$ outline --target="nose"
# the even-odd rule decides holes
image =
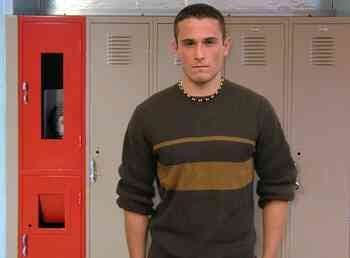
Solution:
[[[204,55],[203,46],[202,48],[201,44],[198,44],[195,49],[195,58],[197,61],[201,61],[204,59]]]

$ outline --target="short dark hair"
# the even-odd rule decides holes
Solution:
[[[194,4],[187,6],[180,11],[175,18],[174,23],[174,36],[177,44],[178,38],[178,24],[179,22],[189,18],[198,18],[196,19],[211,18],[216,20],[219,22],[223,38],[224,40],[226,37],[226,33],[224,17],[220,11],[212,6],[208,5],[209,4],[197,3],[199,4]]]

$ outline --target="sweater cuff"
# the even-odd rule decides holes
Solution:
[[[267,199],[263,198],[260,198],[258,202],[258,206],[262,209],[264,209],[267,204],[272,201],[276,200],[281,201],[285,201],[289,202],[293,200],[294,198],[291,199],[287,198],[278,197],[276,198],[271,198]]]
[[[268,202],[275,200],[286,201],[290,201],[294,200],[295,192],[294,194],[295,188],[295,184],[289,184],[291,185],[275,186],[270,188],[265,186],[263,191],[261,190],[261,186],[259,190],[259,184],[258,187],[258,193],[260,197],[258,201],[258,206],[262,209],[265,207]]]
[[[120,208],[142,214],[146,215],[150,215],[154,213],[153,206],[152,193],[147,193],[149,192],[142,191],[138,188],[126,183],[125,180],[121,179],[118,184],[116,192],[119,196],[116,202]]]
[[[137,213],[143,215],[153,215],[154,213],[154,209],[141,203],[136,202],[128,199],[119,197],[116,202],[119,207],[125,210]]]

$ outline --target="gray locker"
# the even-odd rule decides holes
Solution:
[[[270,18],[250,18],[234,17],[227,19],[227,33],[231,40],[231,51],[225,62],[225,77],[239,84],[249,88],[263,95],[269,99],[273,105],[281,121],[285,128],[285,110],[287,102],[287,98],[285,91],[287,86],[285,70],[286,62],[286,48],[287,40],[285,37],[288,24],[286,20]],[[255,209],[256,213],[255,220],[257,235],[256,253],[258,257],[262,256],[263,239],[262,216],[262,210],[256,205]],[[280,257],[284,257],[282,251],[286,252],[286,242],[281,246],[285,248],[280,251]],[[288,236],[285,236],[285,242]],[[258,195],[255,195],[256,200]]]
[[[249,19],[237,18],[232,18],[227,20],[227,34],[231,37],[232,41],[231,51],[225,63],[225,76],[230,79],[259,93],[267,97],[272,103],[280,118],[283,119],[284,112],[285,98],[284,92],[286,85],[285,67],[286,61],[286,52],[285,52],[287,40],[285,37],[287,26],[286,20],[277,20],[262,18]]]
[[[324,18],[314,19],[312,23],[307,19],[295,19],[292,26],[293,42],[292,90],[293,94],[292,129],[292,143],[297,159],[301,188],[297,193],[292,212],[292,224],[291,228],[292,242],[290,257],[307,258],[349,257],[350,180],[349,175],[350,167],[349,163],[350,129],[349,111],[350,107],[349,97],[350,93],[349,83],[350,79],[350,53],[349,49],[350,33],[350,21],[337,18]]]
[[[89,58],[88,65],[89,106],[90,113],[89,122],[89,140],[90,171],[95,174],[90,174],[89,199],[89,252],[91,258],[128,257],[124,226],[124,215],[122,210],[117,207],[114,196],[117,181],[119,180],[118,169],[121,159],[122,143],[128,122],[135,107],[149,96],[151,79],[150,75],[151,63],[151,52],[150,48],[151,36],[151,24],[148,19],[105,17],[88,17],[88,44]]]
[[[180,79],[182,78],[182,73],[181,62],[176,56],[172,50],[171,43],[174,39],[173,30],[173,22],[174,18],[166,17],[156,18],[155,25],[155,68],[156,66],[155,75],[155,82],[157,90],[161,90],[166,88],[176,83]]]

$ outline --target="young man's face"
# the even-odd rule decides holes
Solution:
[[[174,46],[176,53],[182,62],[182,65],[185,76],[196,84],[202,84],[210,81],[216,77],[223,67],[224,57],[228,55],[229,49],[229,39],[224,39],[221,31],[219,22],[217,20],[210,18],[204,18],[200,19],[194,18],[189,18],[178,22],[178,42]]]

